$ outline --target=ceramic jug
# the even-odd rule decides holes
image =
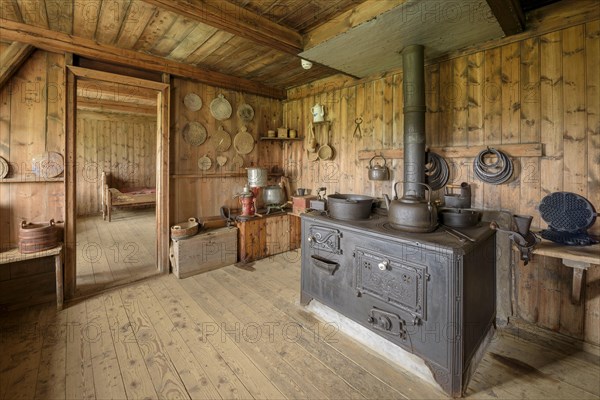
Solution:
[[[311,110],[313,117],[313,122],[324,122],[325,108],[326,107],[322,105],[318,103],[312,107]]]

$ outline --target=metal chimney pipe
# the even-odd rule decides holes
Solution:
[[[424,199],[424,187],[416,183],[425,183],[425,114],[426,110],[425,99],[424,68],[424,45],[412,45],[405,48],[402,52],[403,65],[404,129],[404,175],[403,198],[418,199]]]

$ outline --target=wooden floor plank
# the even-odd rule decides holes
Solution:
[[[67,310],[62,310],[57,312],[50,318],[49,318],[43,332],[43,339],[42,352],[35,390],[35,399],[66,399],[66,358],[67,336]]]
[[[154,387],[159,398],[172,399],[170,398],[185,399],[191,398],[172,363],[165,349],[149,319],[140,299],[136,295],[135,291],[128,287],[119,290],[128,318],[132,325],[135,338],[140,349],[145,363],[151,377]]]
[[[96,399],[95,392],[90,343],[86,336],[87,316],[85,303],[83,302],[70,306],[67,311],[67,322],[66,375],[66,399]]]
[[[158,299],[173,324],[185,340],[188,347],[192,352],[198,361],[201,362],[210,380],[222,397],[229,399],[244,399],[253,397],[236,375],[227,362],[218,352],[213,346],[210,341],[204,339],[207,333],[202,331],[203,323],[209,323],[206,321],[196,321],[186,312],[184,307],[176,297],[176,293],[169,290],[163,283],[168,280],[159,281],[153,280],[149,284],[154,294]]]
[[[33,306],[24,311],[25,318],[20,320],[19,324],[14,326],[16,335],[14,341],[10,341],[10,348],[5,348],[2,357],[7,359],[0,373],[4,377],[0,380],[3,384],[3,399],[25,399],[34,397],[37,377],[41,356],[41,350],[43,342],[43,336],[42,327],[45,326],[49,313],[50,305],[46,304],[45,305]]]
[[[300,399],[305,398],[323,398],[323,394],[311,385],[305,385],[305,379],[282,360],[280,355],[275,349],[268,346],[258,346],[251,343],[242,343],[235,330],[228,331],[221,330],[223,335],[239,344],[241,349],[266,376],[286,398]],[[181,285],[194,302],[202,305],[202,307],[219,326],[232,326],[241,325],[241,321],[225,308],[221,302],[207,293],[205,289],[197,284],[194,278],[181,280]]]
[[[144,308],[151,322],[155,329],[157,336],[162,342],[168,355],[172,361],[180,376],[190,396],[194,399],[220,399],[221,397],[219,393],[211,382],[202,364],[193,356],[193,352],[186,344],[184,339],[179,333],[176,326],[171,321],[148,286],[144,284],[135,286],[136,293]]]
[[[109,398],[113,399],[126,397],[126,393],[120,367],[111,333],[111,329],[115,329],[116,326],[111,327],[108,319],[104,303],[101,297],[97,296],[88,300],[85,302],[88,321],[87,335],[90,341],[90,348],[96,393],[97,398]]]
[[[197,279],[207,290],[211,290],[218,297],[224,300],[229,310],[243,323],[243,328],[259,321],[268,321],[270,317],[276,324],[276,334],[269,338],[269,345],[273,346],[281,355],[285,354],[284,360],[305,377],[320,391],[328,397],[359,398],[363,397],[359,392],[319,360],[303,349],[297,342],[303,335],[313,336],[296,324],[286,325],[287,321],[279,315],[273,315],[270,309],[264,309],[260,307],[251,307],[252,301],[257,299],[252,293],[239,289],[234,285],[223,284],[225,279],[222,271],[216,270],[212,274],[204,276],[205,279]]]
[[[103,301],[111,330],[113,343],[115,347],[115,351],[120,367],[126,394],[128,399],[158,398],[150,375],[146,366],[140,349],[136,340],[134,331],[135,327],[128,318],[117,289],[111,292],[101,296],[101,300]]]

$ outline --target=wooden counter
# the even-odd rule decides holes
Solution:
[[[278,213],[274,214],[264,215],[261,217],[257,216],[246,221],[238,221],[236,224],[239,230],[238,235],[238,259],[242,262],[250,262],[295,249],[300,248],[300,217],[288,213]]]

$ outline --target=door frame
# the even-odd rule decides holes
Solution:
[[[156,174],[156,252],[157,268],[160,274],[169,274],[169,165],[170,87],[168,74],[163,74],[163,82],[158,82],[79,67],[71,65],[66,65],[66,73],[67,93],[65,111],[66,145],[65,192],[65,257],[64,280],[65,298],[70,299],[75,296],[76,282],[76,177],[77,170],[76,159],[76,139],[77,79],[89,79],[151,89],[157,91],[157,125]]]

